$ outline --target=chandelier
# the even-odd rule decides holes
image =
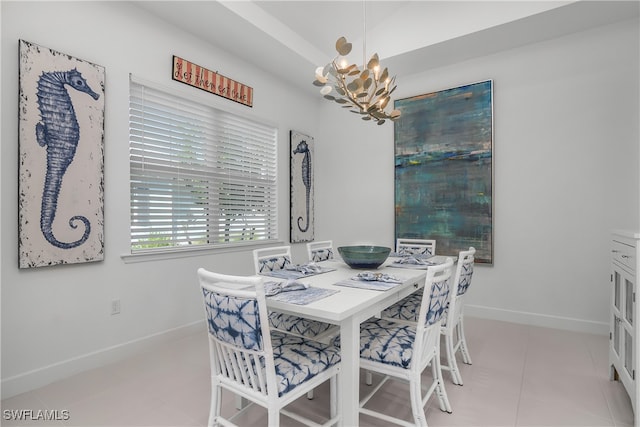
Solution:
[[[388,113],[385,109],[390,101],[390,96],[396,88],[395,81],[395,76],[390,78],[386,67],[381,72],[378,54],[374,53],[362,70],[355,63],[350,65],[345,57],[351,52],[352,44],[347,42],[346,37],[340,37],[336,42],[336,48],[338,55],[330,62],[324,66],[316,69],[314,85],[321,87],[320,93],[329,101],[334,101],[344,108],[350,108],[351,112],[361,115],[363,120],[373,120],[379,125],[383,124],[387,119],[394,121],[400,117],[400,111],[395,109]]]

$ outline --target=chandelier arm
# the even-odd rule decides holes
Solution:
[[[337,81],[342,89],[345,93],[352,106],[358,108],[362,111],[365,111],[365,109],[361,103],[357,100],[351,91],[347,88],[346,79],[343,74],[337,73],[338,77]],[[332,63],[337,72],[337,67],[334,60]]]
[[[373,89],[369,92],[370,94],[370,96],[368,100],[368,104],[371,105],[373,100],[373,104],[377,103],[377,99],[375,96],[376,91],[377,93],[378,87],[378,80],[375,78],[373,79],[374,83]]]

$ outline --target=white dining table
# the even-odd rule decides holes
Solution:
[[[267,298],[267,306],[273,310],[338,325],[340,329],[341,366],[338,384],[338,400],[342,417],[340,425],[350,427],[359,426],[359,391],[360,323],[369,318],[378,314],[384,309],[423,286],[427,269],[401,268],[389,267],[394,258],[390,258],[374,272],[390,274],[399,279],[401,283],[385,291],[336,286],[336,283],[349,279],[364,271],[350,268],[341,260],[323,261],[317,265],[336,269],[333,271],[297,279],[301,283],[314,287],[338,290],[338,292],[305,305],[300,305]],[[429,260],[437,263],[444,262],[447,257],[435,256]]]

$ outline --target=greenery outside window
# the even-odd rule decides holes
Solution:
[[[213,246],[221,246],[277,239],[276,157],[277,135],[276,128],[169,93],[139,82],[133,76],[130,83],[130,162],[131,252],[137,252]]]

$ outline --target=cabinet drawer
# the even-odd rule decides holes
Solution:
[[[631,271],[634,272],[636,267],[635,248],[626,244],[614,240],[612,243],[612,260],[624,266]]]

